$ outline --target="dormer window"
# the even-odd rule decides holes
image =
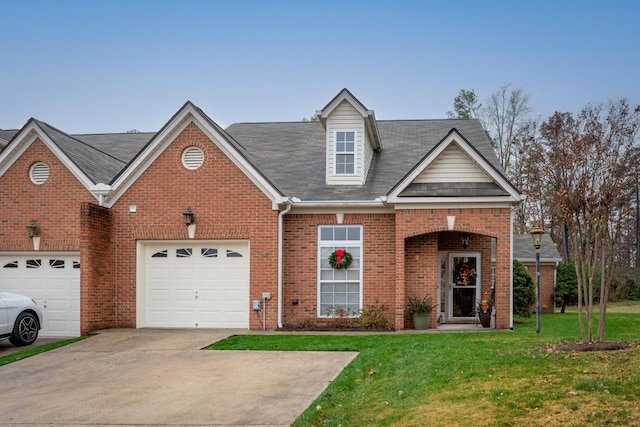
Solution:
[[[356,171],[355,169],[356,159],[356,131],[335,131],[335,175],[355,175]]]

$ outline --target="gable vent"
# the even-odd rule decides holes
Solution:
[[[35,184],[38,185],[45,183],[47,181],[50,174],[50,170],[47,164],[39,162],[32,165],[29,172],[31,181]]]
[[[200,147],[192,146],[185,149],[182,154],[182,163],[185,168],[190,170],[194,170],[199,168],[203,164],[204,158],[204,154]]]

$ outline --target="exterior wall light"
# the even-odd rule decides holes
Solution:
[[[40,232],[37,221],[35,220],[31,220],[26,226],[28,233],[29,238],[33,239],[35,237],[39,236]]]
[[[469,246],[469,241],[470,235],[467,233],[462,233],[460,237],[461,237],[461,242],[463,247],[466,248]]]
[[[195,222],[195,214],[191,211],[190,207],[183,213],[184,217],[186,226],[188,227]]]

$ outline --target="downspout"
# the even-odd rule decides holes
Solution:
[[[282,296],[283,280],[283,258],[282,254],[283,250],[283,216],[287,214],[292,208],[292,202],[289,197],[285,202],[287,205],[285,209],[278,214],[278,252],[277,291],[278,295],[277,304],[277,326],[280,330],[283,326],[282,321],[282,312],[283,300]]]
[[[513,285],[513,208],[510,211],[510,235],[509,248],[510,252],[509,265],[509,285],[510,289],[509,296],[509,329],[514,330],[513,308],[513,294],[514,290]]]

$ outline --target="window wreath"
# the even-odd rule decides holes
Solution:
[[[336,249],[329,257],[329,263],[333,269],[347,269],[351,264],[353,260],[352,255],[348,252],[342,249]]]

